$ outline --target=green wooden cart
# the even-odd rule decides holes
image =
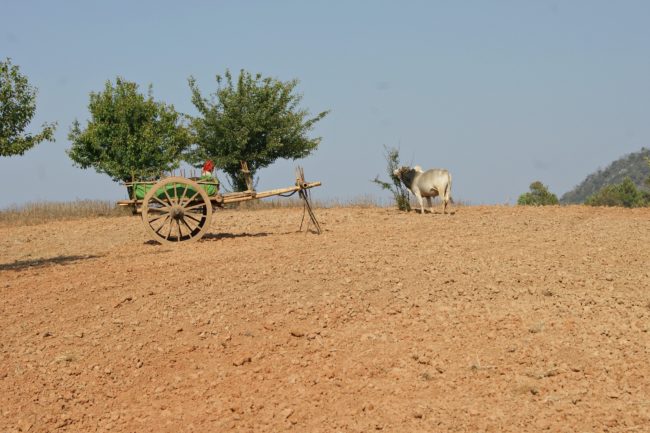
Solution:
[[[175,243],[197,241],[210,229],[213,211],[228,204],[259,199],[274,196],[288,196],[298,193],[304,204],[305,209],[319,234],[321,230],[310,203],[309,190],[322,184],[318,182],[305,182],[303,169],[298,167],[296,171],[296,181],[294,186],[260,192],[254,190],[249,178],[247,179],[248,191],[220,194],[218,181],[211,177],[192,178],[172,176],[153,181],[135,181],[126,183],[130,199],[118,201],[118,205],[132,207],[134,214],[140,214],[146,230],[153,239],[161,243]],[[247,166],[242,163],[242,171],[247,174]]]

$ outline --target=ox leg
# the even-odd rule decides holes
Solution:
[[[451,187],[451,177],[449,174],[447,184],[445,188],[444,193],[441,197],[443,200],[443,214],[447,213],[446,212],[446,209],[451,199],[450,193]]]
[[[448,205],[450,201],[450,198],[448,190],[447,191],[444,196],[441,196],[441,197],[443,204],[443,214],[446,214],[446,210]]]
[[[432,198],[429,196],[426,197],[426,198],[428,206],[429,207],[432,214],[434,209],[433,210]]]
[[[425,214],[424,213],[423,199],[419,191],[416,193],[415,194],[417,199],[420,206],[421,214]]]

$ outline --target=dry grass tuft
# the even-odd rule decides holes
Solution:
[[[93,217],[118,217],[132,214],[130,209],[118,206],[113,202],[109,201],[91,200],[80,200],[72,202],[44,202],[30,203],[19,206],[14,206],[0,210],[0,225],[11,226],[33,225],[56,220],[66,220]]]
[[[381,207],[396,208],[392,201],[370,194],[365,195],[360,195],[348,200],[333,199],[325,200],[311,199],[312,206],[315,208],[335,208],[346,207],[369,208],[376,208]],[[245,209],[294,208],[299,208],[303,206],[303,201],[296,195],[286,198],[282,198],[278,197],[237,203],[232,208]],[[468,202],[458,200],[451,205],[452,212],[455,207],[470,206]],[[436,198],[434,201],[435,210],[439,212],[440,201]],[[410,206],[419,211],[419,205],[413,199]],[[424,203],[427,211],[430,209]]]
[[[102,217],[116,217],[132,215],[131,208],[117,206],[115,202],[103,200],[80,200],[69,202],[37,202],[0,209],[0,226],[17,226],[34,225],[57,220],[71,220],[83,218]],[[394,207],[392,203],[372,195],[363,195],[347,200],[332,199],[328,200],[311,200],[313,208],[328,208],[351,207],[365,208]],[[303,202],[297,194],[290,197],[279,197],[248,201],[230,205],[234,209],[248,210],[265,209],[303,208]],[[466,206],[466,203],[458,202],[456,206]]]
[[[240,202],[232,205],[233,208],[249,210],[254,209],[262,209],[303,208],[303,202],[296,194],[287,198],[279,197]],[[383,207],[384,205],[380,200],[373,196],[360,196],[350,200],[345,201],[339,200],[320,200],[310,199],[313,208],[359,207],[366,208]]]

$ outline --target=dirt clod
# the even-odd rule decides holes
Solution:
[[[233,365],[236,366],[241,366],[245,364],[250,363],[252,362],[252,358],[250,356],[246,356],[233,361]]]

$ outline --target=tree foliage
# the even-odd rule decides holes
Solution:
[[[411,211],[410,200],[410,196],[409,191],[403,184],[397,176],[395,176],[394,171],[400,167],[399,150],[395,148],[389,148],[385,146],[385,158],[387,163],[386,170],[390,180],[390,182],[386,182],[381,180],[378,175],[372,181],[380,186],[384,190],[390,191],[392,194],[398,209],[404,211]]]
[[[42,131],[35,134],[25,133],[25,130],[35,115],[37,90],[30,85],[27,78],[21,74],[18,66],[13,64],[8,57],[5,61],[0,61],[0,156],[6,156],[21,155],[42,141],[54,141],[55,123],[42,125]]]
[[[245,181],[240,171],[240,161],[246,161],[252,176],[260,169],[269,165],[278,159],[296,159],[308,156],[320,144],[320,138],[309,138],[307,134],[315,124],[327,115],[327,111],[322,112],[313,117],[309,115],[308,111],[299,107],[302,97],[295,92],[298,80],[284,82],[241,70],[238,79],[234,79],[228,69],[223,76],[217,75],[217,90],[209,99],[203,97],[193,77],[188,78],[192,94],[192,101],[200,115],[192,120],[192,126],[196,137],[197,145],[187,156],[188,161],[195,164],[207,159],[212,159],[229,177],[233,188],[237,190],[246,190]]]
[[[605,169],[600,169],[586,177],[581,183],[572,190],[564,194],[560,200],[563,203],[584,203],[586,199],[608,185],[613,185],[622,183],[625,178],[628,176],[637,187],[643,187],[646,179],[650,176],[650,167],[646,162],[650,155],[650,149],[643,148],[639,151],[625,155],[610,164]]]
[[[536,181],[530,184],[530,191],[519,196],[518,201],[518,205],[531,205],[535,206],[548,205],[556,205],[559,203],[556,195],[548,191],[548,188],[539,181]]]
[[[586,200],[585,204],[593,206],[618,206],[631,208],[636,207],[642,207],[650,205],[650,193],[640,190],[630,178],[625,178],[621,184],[609,185],[602,188],[596,193],[592,195]]]
[[[156,178],[161,172],[171,170],[178,167],[184,151],[192,144],[192,138],[188,129],[183,123],[183,116],[176,112],[173,106],[154,101],[150,85],[147,97],[138,91],[138,84],[117,77],[115,85],[107,81],[103,92],[91,92],[89,105],[90,119],[84,129],[76,119],[68,135],[73,144],[67,155],[81,168],[93,167],[96,171],[108,174],[114,181],[127,181],[136,178]]]

